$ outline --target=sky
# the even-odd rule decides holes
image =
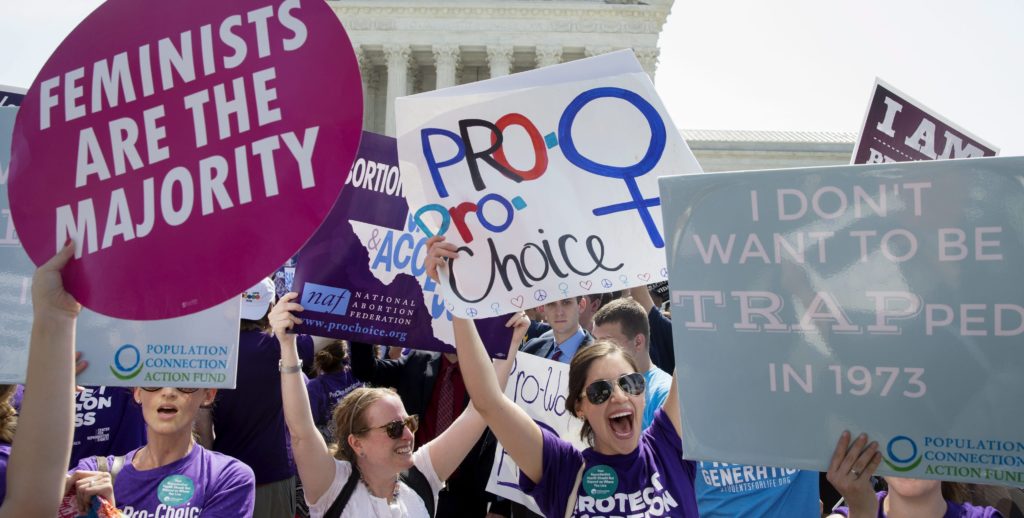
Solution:
[[[1000,149],[1001,156],[1024,154],[1024,65],[1024,31],[1020,30],[1024,4],[1021,0],[984,0],[973,2],[945,0],[676,0],[660,39],[661,54],[656,86],[677,127],[687,129],[719,129],[858,132],[876,76],[963,128]],[[0,9],[0,48],[6,49],[0,72],[0,84],[27,88],[46,59],[68,33],[101,2],[97,0],[12,0]]]

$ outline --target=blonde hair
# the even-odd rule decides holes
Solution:
[[[331,425],[337,442],[331,446],[331,454],[337,459],[354,463],[356,455],[348,441],[349,436],[365,429],[368,425],[366,421],[366,410],[375,402],[387,397],[398,397],[396,391],[391,388],[377,388],[361,387],[355,389],[345,396],[336,406],[333,412]]]
[[[17,420],[17,412],[11,404],[11,399],[16,389],[16,385],[0,385],[0,442],[4,442],[9,443],[13,442],[14,433],[16,428]]]

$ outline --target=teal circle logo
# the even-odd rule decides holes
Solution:
[[[170,475],[162,480],[158,487],[157,496],[161,503],[170,507],[174,507],[182,505],[188,502],[194,494],[194,483],[191,478],[181,475]]]
[[[611,467],[604,465],[598,465],[587,470],[583,478],[582,485],[586,493],[592,497],[598,500],[610,497],[615,494],[618,487],[618,479],[617,474]]]
[[[137,347],[132,344],[124,344],[114,352],[114,365],[110,367],[112,373],[118,380],[128,380],[136,377],[142,371],[141,353]]]
[[[892,437],[886,447],[886,455],[882,458],[888,466],[893,470],[901,473],[910,471],[919,466],[923,458],[919,454],[918,448],[915,441],[908,437],[903,435]]]

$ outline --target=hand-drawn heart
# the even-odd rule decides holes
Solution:
[[[520,295],[510,299],[510,303],[516,307],[518,308],[522,308],[524,301],[524,296]]]
[[[643,281],[646,282],[650,279],[650,274],[648,273],[641,273],[643,274],[638,274],[638,278]]]
[[[586,281],[580,281],[579,284],[582,288],[586,290],[590,290],[592,286],[592,281],[588,280],[584,280]]]

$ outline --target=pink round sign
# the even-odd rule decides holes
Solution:
[[[171,318],[206,309],[238,295],[285,262],[307,240],[329,212],[343,186],[360,141],[363,100],[358,64],[349,40],[337,16],[323,0],[179,0],[172,2],[108,0],[89,16],[63,42],[42,69],[22,103],[14,131],[9,187],[12,216],[21,242],[36,265],[46,261],[70,238],[79,246],[64,275],[66,287],[85,307],[113,317],[140,320]]]

